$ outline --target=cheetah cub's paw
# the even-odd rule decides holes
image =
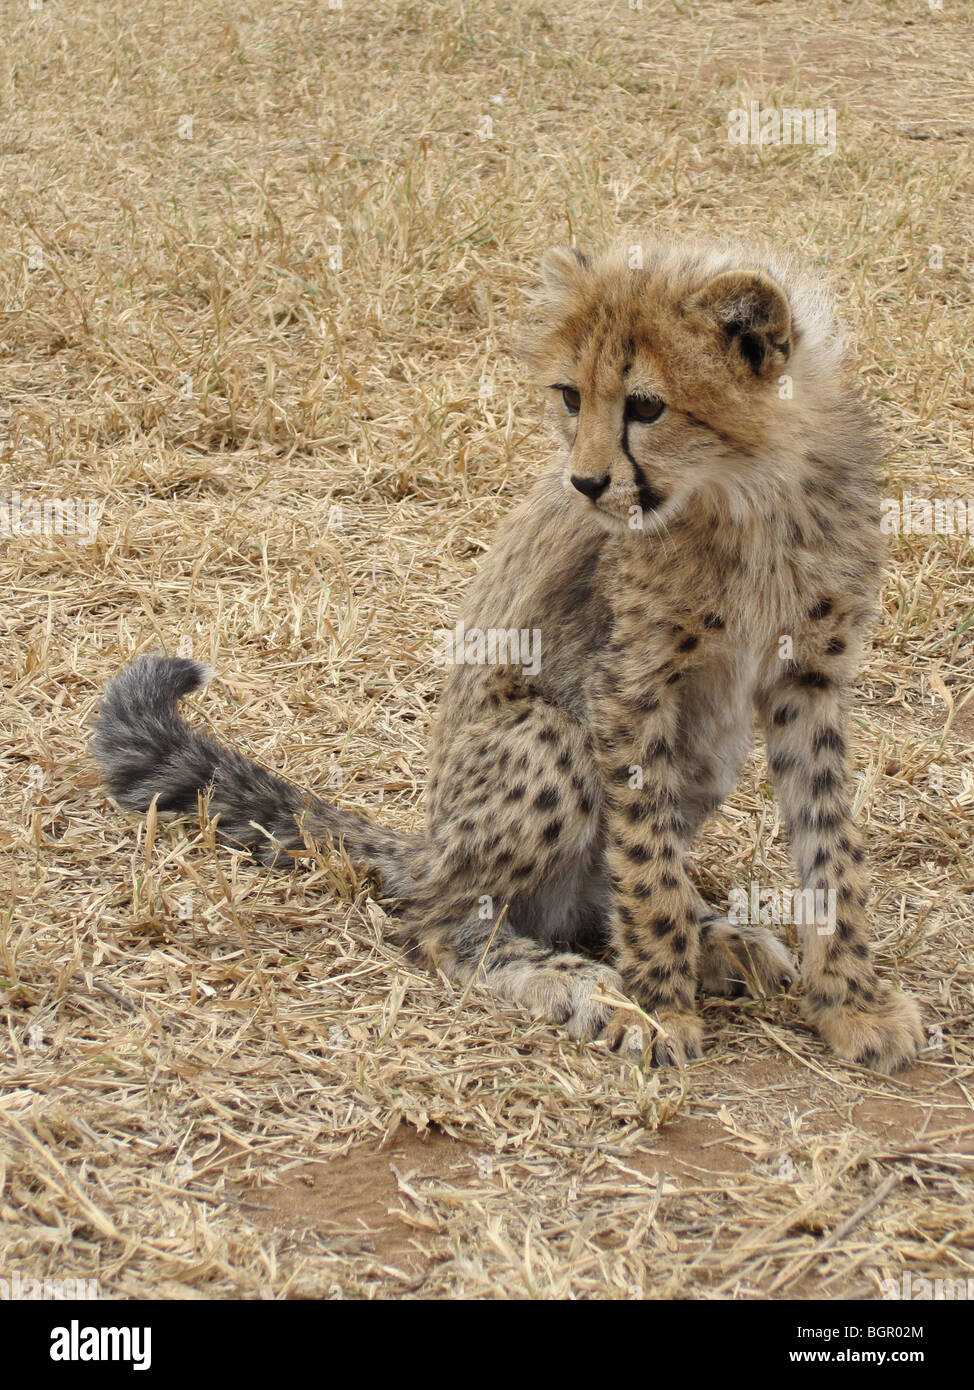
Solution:
[[[878,986],[873,1001],[867,1006],[859,1002],[828,1006],[809,998],[804,1001],[804,1015],[839,1056],[885,1074],[893,1074],[914,1062],[924,1039],[918,1006],[911,997],[884,983]]]
[[[575,1040],[592,1040],[603,1032],[612,1014],[613,1006],[606,995],[623,995],[622,981],[616,971],[580,956],[564,954],[551,957],[550,963],[531,969],[517,991],[516,1002],[534,1015],[566,1026],[570,1037]]]
[[[747,992],[755,996],[768,995],[787,989],[797,977],[795,961],[789,950],[773,933],[762,927],[735,924],[719,918],[707,922],[702,935],[698,971],[701,992],[713,995],[735,997]]]
[[[630,1057],[643,1055],[648,1051],[653,1066],[674,1065],[683,1066],[703,1055],[703,1030],[701,1021],[695,1014],[663,1009],[653,1015],[660,1025],[660,1031],[653,1030],[649,1024],[634,1020],[633,1013],[621,1008],[615,1011],[605,1030],[605,1037],[612,1049]]]

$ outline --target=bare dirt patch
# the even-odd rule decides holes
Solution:
[[[417,1237],[415,1217],[403,1210],[400,1182],[408,1184],[416,1179],[444,1182],[467,1181],[474,1165],[470,1147],[430,1130],[420,1137],[415,1130],[403,1125],[380,1152],[358,1149],[321,1163],[300,1164],[273,1178],[271,1186],[249,1188],[239,1198],[241,1206],[270,1228],[288,1228],[299,1234],[312,1231],[333,1245],[372,1255],[380,1264],[394,1263],[408,1269],[429,1259]]]

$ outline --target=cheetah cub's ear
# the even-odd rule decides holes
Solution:
[[[783,290],[767,275],[759,271],[725,271],[712,279],[686,303],[684,311],[690,322],[719,335],[755,376],[764,378],[777,374],[790,355],[792,346],[792,327],[791,312]]]
[[[545,252],[541,261],[541,278],[546,288],[557,293],[571,293],[578,289],[583,282],[590,263],[583,254],[574,248],[567,246],[556,246]]]
[[[593,287],[589,261],[582,253],[568,246],[555,246],[542,256],[540,264],[540,284],[531,295],[523,324],[517,339],[518,353],[539,385],[550,386],[554,378],[549,374],[562,372],[566,363],[574,360],[576,346],[564,326],[572,311],[581,308],[589,296]]]

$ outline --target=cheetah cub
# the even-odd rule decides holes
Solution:
[[[791,955],[768,930],[735,924],[709,910],[688,876],[687,854],[696,832],[731,791],[751,743],[757,710],[802,889],[834,895],[830,926],[809,911],[801,928],[806,1016],[840,1056],[891,1073],[913,1060],[923,1039],[916,1005],[877,975],[867,944],[865,858],[851,818],[846,745],[850,689],[876,602],[881,560],[874,441],[844,367],[841,344],[824,290],[788,262],[739,248],[678,243],[586,257],[568,248],[548,252],[524,341],[525,360],[548,397],[559,456],[510,517],[470,591],[462,616],[467,635],[539,633],[541,661],[463,661],[449,671],[433,735],[426,829],[397,833],[305,793],[189,727],[176,712],[177,701],[208,678],[204,668],[189,660],[142,657],[106,687],[93,742],[108,788],[125,808],[194,813],[202,791],[224,837],[266,861],[306,852],[309,841],[341,842],[352,859],[372,868],[397,906],[400,938],[419,958],[462,984],[476,978],[503,999],[567,1025],[573,1038],[604,1036],[615,1046],[644,1045],[657,1065],[697,1058],[703,1044],[697,992],[771,991],[792,979]]]

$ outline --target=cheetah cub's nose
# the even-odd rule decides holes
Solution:
[[[573,486],[581,493],[594,502],[608,486],[610,479],[608,475],[601,479],[584,478],[576,475],[571,475],[570,480]]]

